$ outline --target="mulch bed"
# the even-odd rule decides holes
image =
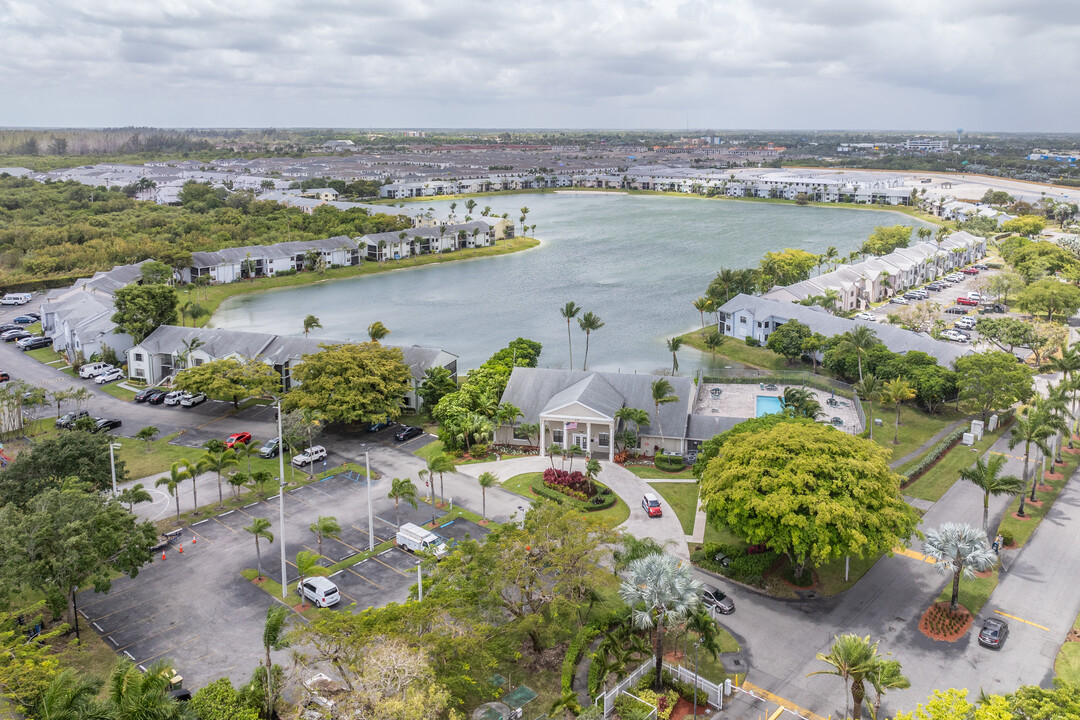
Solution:
[[[251,582],[256,585],[260,585],[264,584],[267,580],[267,576],[259,576],[252,580]]]
[[[1068,633],[1066,640],[1068,642],[1080,642],[1080,629],[1076,628],[1071,628]]]
[[[924,613],[920,619],[918,627],[923,634],[936,641],[955,642],[965,635],[972,626],[974,617],[962,604],[956,613],[950,612],[950,603],[946,601],[931,605]]]
[[[1058,481],[1064,479],[1064,474],[1050,471],[1045,471],[1043,474],[1045,480],[1049,480]]]
[[[1053,486],[1046,484],[1039,484],[1035,487],[1037,492],[1049,492],[1055,489]],[[1046,478],[1052,480],[1057,479],[1061,479],[1060,475],[1058,478]]]
[[[671,712],[670,720],[681,720],[686,717],[693,717],[693,706],[692,702],[680,697]],[[700,716],[705,708],[699,704],[698,709],[698,713]]]
[[[1010,515],[1015,519],[1021,521],[1027,521],[1031,519],[1030,515],[1021,516],[1014,512]]]

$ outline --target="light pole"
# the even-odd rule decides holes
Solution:
[[[118,443],[109,443],[110,463],[113,494],[114,498],[118,495],[116,477],[114,450],[119,449],[123,446]]]
[[[698,679],[698,656],[701,639],[699,638],[695,645],[694,681],[694,704],[693,713],[695,720],[696,720],[697,715]]]
[[[375,546],[373,530],[373,516],[371,492],[372,479],[370,472],[369,453],[365,451],[365,464],[367,491],[368,519],[369,551],[373,551]]]
[[[284,494],[285,483],[284,478],[284,447],[281,417],[281,395],[276,398],[278,441],[279,471],[279,529],[278,538],[280,542],[281,566],[281,577],[282,599],[287,600],[287,566],[285,544],[285,531]]]

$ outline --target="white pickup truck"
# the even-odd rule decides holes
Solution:
[[[446,542],[441,538],[430,531],[411,523],[407,523],[400,526],[395,539],[398,546],[411,552],[423,551],[432,553],[437,558],[443,558],[448,551]]]

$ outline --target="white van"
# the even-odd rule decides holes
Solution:
[[[412,523],[407,523],[400,526],[395,539],[398,546],[411,552],[425,551],[433,553],[436,558],[441,558],[447,554],[447,547],[445,541],[433,533]]]
[[[978,292],[968,292],[967,295],[968,299],[978,301],[982,301],[983,299],[982,295]]]
[[[300,596],[312,602],[317,606],[325,608],[335,604],[341,599],[337,586],[331,581],[324,577],[315,576],[306,578],[298,587],[297,591]]]
[[[24,305],[30,301],[32,297],[32,293],[7,293],[0,300],[0,304],[5,305]]]
[[[93,378],[102,373],[113,368],[113,366],[104,362],[96,362],[83,365],[79,368],[79,377],[86,379]]]

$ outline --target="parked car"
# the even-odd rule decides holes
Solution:
[[[104,362],[95,362],[82,365],[79,369],[79,376],[84,379],[92,378],[105,371],[110,369],[114,366]]]
[[[15,330],[23,330],[24,328],[19,325],[10,323],[0,324],[0,333]]]
[[[11,379],[9,373],[0,371],[0,382],[6,382],[10,380]]]
[[[22,329],[18,330],[12,330],[6,331],[0,334],[0,339],[2,339],[6,342],[13,342],[24,338],[31,337],[32,334]]]
[[[722,614],[732,614],[735,610],[735,606],[733,600],[723,592],[713,585],[705,584],[702,599],[703,604],[708,608],[714,608]]]
[[[662,507],[656,495],[652,493],[645,493],[641,505],[646,511],[649,517],[662,517]]]
[[[98,375],[93,379],[96,384],[103,384],[122,379],[125,377],[123,370],[117,368],[113,368]]]
[[[193,407],[206,401],[207,399],[206,395],[202,393],[197,393],[185,392],[180,401],[180,405],[183,407]]]
[[[279,452],[280,440],[277,436],[266,441],[263,446],[259,449],[258,453],[260,457],[269,459],[277,456]]]
[[[134,397],[134,400],[139,403],[146,402],[149,397],[156,392],[159,391],[159,388],[153,387],[147,387],[137,392]]]
[[[95,426],[92,430],[93,433],[101,432],[121,427],[122,423],[121,420],[112,418],[97,418],[95,422]]]
[[[978,306],[980,301],[966,297],[959,297],[956,301],[958,305],[971,306]]]
[[[423,429],[415,426],[405,426],[395,434],[395,440],[401,442],[419,436],[423,434]]]
[[[950,306],[943,311],[947,314],[954,314],[965,315],[969,312],[966,308],[958,306]]]
[[[908,305],[909,301],[902,297],[892,297],[889,302],[892,304],[904,305]]]
[[[337,586],[326,577],[307,577],[297,588],[298,595],[305,599],[310,601],[318,607],[328,607],[339,602],[340,596]]]
[[[856,319],[873,322],[878,318],[873,313],[865,312],[866,311],[857,313],[853,316],[855,320]]]
[[[327,457],[328,453],[324,447],[319,445],[314,445],[298,454],[292,458],[291,463],[295,466],[300,467],[312,464]]]
[[[89,412],[85,410],[79,410],[75,411],[71,411],[58,418],[55,422],[55,427],[69,429],[74,426],[75,422],[82,417],[89,417]]]
[[[945,285],[937,282],[935,282],[926,286],[926,289],[935,292],[939,292],[945,288]]]
[[[941,337],[955,342],[964,343],[968,342],[969,338],[964,334],[955,330],[950,329],[943,331],[940,335]]]
[[[921,298],[919,294],[914,291],[909,291],[903,294],[903,298],[909,300],[917,300]]]
[[[978,263],[972,266],[972,267],[979,270],[987,270],[989,269],[988,265],[982,263]]]
[[[388,421],[372,422],[367,429],[368,432],[376,432],[383,429],[390,427],[393,423]]]
[[[32,317],[28,315],[21,315],[14,318],[12,322],[16,324],[32,324],[38,321],[37,317]]]
[[[982,302],[981,301],[985,298],[978,292],[968,292],[966,298]]]
[[[994,618],[987,618],[984,622],[978,636],[978,641],[980,645],[996,649],[1000,649],[1009,635],[1009,627],[1007,622]]]
[[[952,283],[957,283],[962,281],[965,279],[963,274],[957,273],[951,273],[944,278]]]
[[[250,432],[238,432],[240,433],[235,433],[229,436],[225,443],[226,448],[232,448],[238,444],[248,444],[252,440],[252,436]]]
[[[979,274],[979,270],[973,267],[963,268],[960,272],[966,275],[975,275]]]
[[[974,329],[976,325],[976,319],[970,316],[966,316],[954,322],[954,327],[962,329]]]
[[[36,336],[29,338],[25,338],[16,342],[23,351],[29,351],[51,346],[53,342],[51,338],[40,336]]]
[[[169,394],[168,390],[160,388],[155,388],[153,392],[147,396],[146,402],[149,404],[158,405],[163,404],[165,397]]]
[[[176,406],[178,405],[184,393],[183,391],[175,390],[167,393],[163,401],[165,405]]]

